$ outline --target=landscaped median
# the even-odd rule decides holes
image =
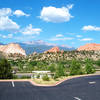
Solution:
[[[80,75],[70,76],[58,78],[57,80],[51,79],[48,81],[44,81],[41,79],[35,79],[31,80],[31,83],[36,86],[47,86],[45,87],[52,86],[56,86],[60,84],[65,81],[69,80],[70,79],[81,77],[90,76],[100,75],[100,74],[86,74],[84,75]]]
[[[57,80],[50,79],[49,81],[44,81],[41,79],[16,79],[4,80],[0,80],[0,82],[13,82],[11,81],[16,82],[26,82],[24,81],[29,82],[32,84],[36,86],[46,86],[44,87],[52,86],[56,86],[60,84],[65,81],[66,81],[70,79],[81,77],[89,76],[100,75],[100,74],[88,74],[84,75],[80,75],[70,76],[58,78]]]

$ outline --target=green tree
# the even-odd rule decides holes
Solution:
[[[0,79],[11,79],[13,77],[12,72],[11,66],[9,62],[5,59],[0,59]]]
[[[49,81],[50,80],[47,74],[45,75],[41,78],[45,81]]]
[[[100,59],[96,61],[96,66],[97,64],[100,68]]]
[[[35,61],[30,61],[29,64],[33,66],[36,66],[37,64],[37,62]]]
[[[52,71],[50,72],[55,72],[56,68],[55,70],[55,64],[51,64],[48,68],[48,70]]]
[[[86,64],[85,69],[87,74],[90,74],[95,72],[95,69],[91,60],[90,59],[86,59],[85,62]]]
[[[61,63],[59,63],[57,68],[56,71],[55,76],[58,77],[65,76],[64,67]]]
[[[70,67],[70,75],[78,75],[83,74],[82,70],[81,65],[77,60],[73,59]]]
[[[23,64],[20,62],[18,62],[18,69],[21,71],[23,71]]]

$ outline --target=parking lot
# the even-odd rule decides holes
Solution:
[[[83,77],[79,78],[71,79],[62,83],[57,86],[51,87],[41,87],[35,86],[29,82],[28,81],[22,82],[12,81],[4,82],[0,82],[0,100],[100,100],[100,76],[98,75],[96,76],[91,76]]]

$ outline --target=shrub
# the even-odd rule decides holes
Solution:
[[[73,60],[72,61],[70,68],[70,75],[78,75],[83,74],[82,69],[80,63],[76,60],[75,59]]]
[[[18,76],[17,75],[13,75],[13,79],[18,79]]]
[[[52,72],[55,72],[56,68],[55,70],[55,64],[51,64],[48,69],[49,70]]]
[[[49,78],[47,74],[45,75],[41,78],[45,81],[49,81]]]
[[[32,77],[28,76],[24,76],[26,75],[22,76],[21,75],[20,79],[30,79]]]
[[[56,72],[53,78],[55,80],[60,77],[58,75]]]
[[[35,77],[39,79],[40,78],[40,74],[39,74]]]
[[[95,69],[91,60],[89,59],[87,59],[85,60],[86,64],[85,69],[87,74],[90,74],[95,72]]]
[[[100,66],[100,59],[96,61],[96,65]]]

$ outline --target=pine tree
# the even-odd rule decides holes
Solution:
[[[9,79],[13,77],[10,63],[5,59],[0,59],[0,79]]]

